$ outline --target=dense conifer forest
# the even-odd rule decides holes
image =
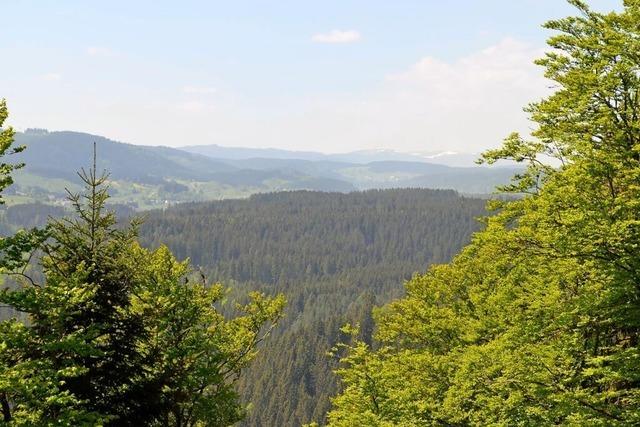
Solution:
[[[242,397],[250,407],[245,424],[261,426],[296,426],[313,421],[322,422],[330,406],[329,397],[337,391],[336,360],[327,354],[335,344],[352,340],[339,329],[347,323],[359,323],[362,329],[361,338],[369,342],[373,329],[371,309],[403,294],[403,281],[432,264],[448,262],[468,241],[472,233],[482,227],[479,218],[485,214],[485,200],[463,197],[450,190],[395,189],[358,192],[348,194],[302,191],[255,195],[246,200],[230,200],[207,203],[193,203],[143,214],[139,237],[142,245],[153,248],[166,244],[179,260],[187,258],[205,276],[230,287],[231,299],[256,289],[270,295],[284,294],[288,301],[285,317],[262,347],[260,357],[243,374],[237,385]],[[26,204],[5,208],[2,212],[0,226],[9,233],[24,227],[44,226],[49,218],[69,215],[65,209],[43,204]],[[134,213],[116,205],[109,208],[121,211],[121,222]],[[6,307],[0,314],[7,317]]]
[[[310,192],[294,192],[257,195],[249,199],[190,204],[148,214],[141,229],[141,243],[151,247],[164,243],[180,258],[188,258],[207,275],[241,290],[258,289],[270,294],[282,292],[289,302],[284,319],[264,346],[260,357],[242,377],[238,387],[246,402],[252,403],[245,425],[268,426],[296,426],[313,421],[322,422],[330,405],[329,396],[337,390],[332,370],[336,365],[327,354],[333,345],[346,338],[339,330],[347,322],[360,322],[363,338],[369,340],[372,331],[371,308],[402,294],[402,283],[418,271],[424,271],[430,264],[447,262],[481,225],[476,219],[484,214],[485,201],[458,196],[454,191],[399,189],[346,194]]]

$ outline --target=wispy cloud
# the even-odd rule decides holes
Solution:
[[[359,97],[350,105],[344,105],[343,115],[349,118],[351,125],[352,139],[361,141],[362,146],[368,141],[380,139],[379,145],[391,146],[396,141],[403,140],[405,147],[413,149],[445,149],[466,150],[470,147],[489,147],[498,145],[509,132],[516,130],[527,133],[531,126],[522,110],[529,102],[538,100],[549,93],[548,84],[540,67],[534,64],[534,59],[542,57],[545,50],[511,38],[506,38],[495,44],[455,60],[447,60],[432,56],[424,57],[406,69],[387,77],[380,90],[364,97]]]
[[[91,56],[95,56],[108,57],[116,56],[116,52],[109,48],[96,46],[92,46],[87,48],[86,53]]]
[[[62,75],[58,73],[48,73],[41,76],[42,80],[49,81],[58,81],[62,79]]]
[[[319,43],[353,43],[362,39],[361,35],[358,31],[354,30],[336,30],[338,29],[325,33],[319,33],[312,36],[312,41]]]
[[[183,92],[189,94],[201,94],[199,95],[213,94],[217,92],[216,88],[212,87],[202,86],[184,86],[183,88]]]
[[[473,152],[496,146],[512,131],[530,132],[531,124],[522,110],[529,102],[538,100],[550,92],[542,71],[532,60],[543,55],[543,49],[514,39],[507,38],[493,45],[456,59],[426,56],[388,76],[378,86],[364,93],[331,94],[305,105],[299,115],[286,115],[281,119],[233,130],[248,142],[260,138],[274,144],[280,141],[304,141],[307,145],[330,151],[342,151],[346,145],[363,148],[390,147],[400,150]]]

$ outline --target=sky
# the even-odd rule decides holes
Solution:
[[[333,152],[383,148],[406,152],[478,152],[498,145],[512,131],[528,132],[532,127],[521,107],[550,93],[550,84],[532,61],[543,54],[549,32],[540,26],[546,20],[576,13],[564,0],[330,0],[138,1],[0,0],[0,98],[6,98],[11,113],[8,123],[19,129],[34,128],[83,131],[134,144],[178,146],[208,144]],[[621,0],[589,0],[594,10],[607,11],[621,8]]]

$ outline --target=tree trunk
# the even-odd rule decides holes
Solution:
[[[11,412],[11,408],[7,399],[6,393],[1,393],[0,396],[0,404],[2,409],[3,419],[4,422],[8,422],[12,420]]]

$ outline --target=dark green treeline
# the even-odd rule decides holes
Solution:
[[[183,205],[163,211],[149,212],[141,229],[141,243],[153,247],[165,242],[179,259],[187,257],[212,280],[221,281],[239,291],[258,289],[270,293],[283,292],[289,302],[287,316],[239,384],[244,399],[252,405],[245,424],[254,426],[295,426],[312,421],[321,422],[330,406],[329,397],[336,392],[336,379],[332,371],[335,366],[326,353],[337,341],[345,339],[338,329],[347,322],[360,322],[363,338],[368,341],[372,331],[371,308],[402,294],[403,282],[419,271],[425,271],[430,264],[448,262],[480,227],[476,218],[484,214],[485,201],[461,197],[451,190],[396,189],[345,194],[310,192],[305,191],[257,195],[248,199]]]

